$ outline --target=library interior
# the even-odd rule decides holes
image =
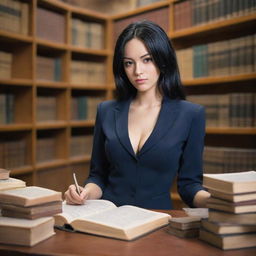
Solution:
[[[247,182],[247,188],[235,191],[218,191],[216,183],[209,181],[209,190],[214,196],[209,202],[209,217],[220,210],[235,207],[234,216],[238,213],[251,216],[251,220],[244,218],[234,223],[248,225],[240,233],[248,233],[247,245],[238,244],[237,248],[256,247],[256,179],[255,175],[256,163],[256,2],[251,0],[16,0],[0,0],[0,169],[9,170],[9,177],[25,182],[19,186],[33,186],[64,193],[73,182],[72,172],[76,173],[78,183],[83,184],[89,173],[96,113],[98,104],[103,101],[115,99],[115,86],[112,65],[115,43],[121,31],[130,23],[141,20],[150,20],[162,27],[170,39],[175,50],[182,82],[186,93],[186,100],[205,106],[206,130],[203,158],[203,172],[206,177],[214,180],[216,175],[224,180],[232,174],[234,178],[233,183],[241,181]],[[146,246],[147,241],[137,242],[122,248],[121,243],[113,244],[113,249],[120,250],[120,255],[139,255],[130,253],[143,246],[148,247],[144,255],[157,255],[156,250]],[[225,192],[230,195],[236,195],[237,191],[248,196],[240,201],[250,206],[247,210],[233,205],[241,199],[222,198],[218,193]],[[175,210],[189,209],[177,193],[177,184],[170,192]],[[51,204],[50,211],[58,214],[60,210],[60,198],[39,202]],[[30,246],[53,235],[51,220],[43,221],[49,230],[47,234],[30,243]],[[4,191],[0,183],[0,204],[3,204],[3,211],[10,214],[13,209],[6,205]],[[204,220],[204,240],[210,243],[216,238],[208,234],[207,221]],[[90,237],[87,244],[90,254],[98,246]],[[225,242],[221,245],[214,245],[223,249],[233,249],[231,243]],[[208,247],[197,247],[193,245],[196,251],[206,252]],[[249,249],[239,255],[253,255],[254,249]],[[167,238],[162,234],[158,239],[168,243]],[[0,236],[5,233],[0,220]],[[53,248],[53,241],[48,240],[48,248]],[[219,251],[215,250],[212,255],[225,255]],[[217,222],[222,221],[216,216],[210,217]],[[37,253],[46,251],[41,246]],[[112,255],[107,253],[87,255]],[[169,237],[173,231],[170,224]],[[246,177],[251,177],[252,186]],[[16,206],[15,211],[24,211]],[[37,251],[23,251],[32,254]],[[224,199],[226,204],[217,202]],[[0,245],[0,253],[5,251]],[[34,224],[37,227],[43,224]]]

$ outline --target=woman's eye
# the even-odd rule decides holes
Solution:
[[[144,63],[147,63],[152,61],[152,59],[153,58],[149,57],[144,59]]]
[[[125,61],[124,64],[125,67],[130,67],[128,66],[132,65],[132,61]]]

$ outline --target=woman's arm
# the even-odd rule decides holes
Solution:
[[[182,157],[180,163],[180,168],[178,174],[178,181],[177,179],[178,187],[178,191],[181,197],[185,203],[191,207],[197,207],[205,204],[203,198],[207,195],[203,192],[199,192],[204,190],[202,186],[203,164],[203,154],[205,131],[205,113],[203,107],[198,105],[193,107],[193,113],[189,113],[193,115],[189,132],[187,139],[184,146]]]
[[[204,190],[201,190],[197,192],[194,197],[193,204],[195,207],[202,208],[206,208],[206,204],[207,200],[210,196],[210,193]]]

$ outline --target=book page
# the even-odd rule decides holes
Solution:
[[[214,179],[226,181],[231,182],[256,182],[256,172],[254,171],[249,171],[245,172],[230,173],[216,174],[204,174],[205,177],[213,178]]]
[[[67,202],[63,202],[62,208],[63,212],[61,214],[57,214],[65,217],[69,223],[78,218],[89,216],[93,214],[96,214],[100,212],[106,211],[111,209],[116,208],[115,204],[109,201],[101,199],[97,200],[88,200],[82,205],[70,205],[65,203]]]
[[[133,228],[139,225],[153,221],[163,217],[167,217],[168,218],[171,216],[165,213],[156,212],[137,207],[125,205],[108,211],[103,213],[99,213],[88,217],[80,218],[78,219],[85,219],[88,221],[94,222],[105,225],[121,229],[128,229]]]

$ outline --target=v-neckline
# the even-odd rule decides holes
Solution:
[[[129,130],[129,114],[132,101],[133,100],[130,100],[128,106],[128,110],[126,114],[126,120],[127,126],[126,124],[127,131],[126,131],[128,138],[130,146],[135,156],[138,156],[148,142],[150,140],[154,133],[158,125],[159,121],[163,106],[163,101],[162,99],[160,108],[156,121],[152,130],[147,138],[140,149],[136,152],[133,147],[131,141]]]
[[[128,113],[130,105],[132,99],[125,101],[121,101],[117,103],[115,110],[115,127],[117,136],[120,142],[127,151],[136,159],[144,154],[152,148],[156,144],[161,141],[162,137],[166,135],[166,133],[170,132],[172,127],[175,122],[177,115],[179,107],[178,106],[180,105],[178,100],[172,100],[168,98],[164,97],[162,103],[161,109],[155,126],[150,135],[143,145],[138,153],[136,155],[131,144],[128,132]]]

